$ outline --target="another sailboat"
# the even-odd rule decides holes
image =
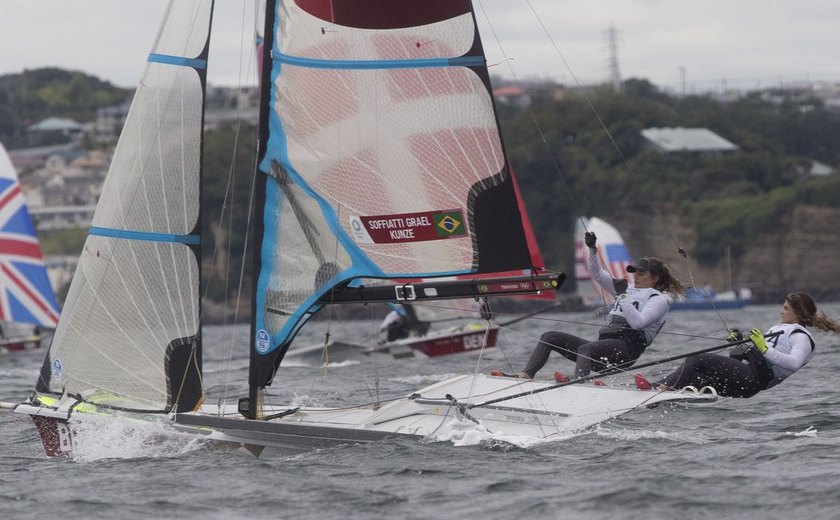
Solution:
[[[672,310],[727,310],[743,308],[752,301],[752,292],[747,288],[735,289],[732,280],[731,249],[726,246],[724,255],[725,263],[724,270],[726,275],[728,290],[721,292],[717,292],[710,286],[688,288],[686,292],[684,299],[674,302],[671,307]]]
[[[30,350],[40,347],[42,340],[58,323],[59,307],[45,267],[36,232],[28,212],[16,173],[4,146],[0,142],[0,352]]]
[[[298,360],[310,363],[343,363],[347,361],[365,361],[375,356],[382,356],[393,359],[408,359],[437,357],[455,354],[479,352],[483,349],[495,347],[500,325],[481,320],[479,312],[446,306],[444,313],[432,312],[420,312],[421,317],[413,325],[405,318],[393,316],[401,313],[397,309],[388,314],[380,328],[366,340],[355,342],[351,340],[331,340],[327,345],[317,344],[291,348],[285,357],[290,360]],[[392,335],[389,329],[395,326],[403,330],[403,334]],[[384,323],[392,319],[404,321],[403,325]],[[400,308],[414,309],[407,305],[396,305]]]
[[[25,404],[1,406],[34,418],[49,456],[72,452],[75,420],[120,415],[196,434],[207,440],[241,444],[254,452],[378,440],[393,436],[433,436],[446,422],[459,420],[495,433],[549,439],[637,409],[668,401],[706,401],[714,397],[687,393],[655,392],[526,381],[474,373],[458,375],[402,396],[373,396],[366,402],[330,407],[288,403],[267,395],[268,385],[285,386],[281,364],[297,332],[322,306],[355,302],[412,302],[534,293],[559,287],[563,274],[498,277],[498,273],[531,269],[532,263],[495,114],[488,75],[471,3],[467,0],[321,2],[316,0],[267,1],[260,136],[261,160],[255,183],[255,282],[251,319],[249,393],[236,403],[204,404],[200,283],[202,113],[212,6],[209,0],[172,1],[130,110],[58,328],[32,397]],[[381,284],[381,280],[427,279],[420,283]]]

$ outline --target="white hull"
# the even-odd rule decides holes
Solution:
[[[339,444],[374,441],[393,436],[433,437],[449,421],[455,419],[480,427],[488,433],[509,437],[524,437],[549,440],[584,430],[604,421],[632,411],[652,407],[665,402],[708,402],[716,400],[716,395],[691,392],[654,392],[575,384],[514,398],[485,406],[469,407],[492,400],[555,386],[545,382],[533,382],[501,377],[461,375],[422,389],[411,396],[388,402],[379,407],[367,406],[346,408],[272,407],[263,409],[264,415],[286,414],[270,420],[249,420],[240,415],[234,407],[203,406],[200,412],[166,416],[126,414],[129,419],[168,423],[169,427],[199,435],[211,441],[241,445],[258,455],[273,452],[286,453]],[[58,406],[19,405],[13,411],[39,417],[40,422],[50,422],[56,431],[39,423],[39,429],[48,455],[67,455],[72,451],[71,428],[67,422],[71,414],[78,419],[86,413],[103,413],[99,411],[70,411],[75,401],[69,400]],[[54,438],[45,438],[45,431]]]

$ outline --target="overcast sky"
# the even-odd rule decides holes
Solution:
[[[619,71],[623,78],[645,78],[669,90],[705,91],[735,86],[750,88],[809,81],[840,81],[840,38],[836,35],[840,17],[840,0],[567,0],[474,0],[486,52],[492,73],[522,79],[549,77],[566,84],[577,81],[583,84],[604,81],[610,76],[607,31],[612,24],[616,28]],[[37,67],[54,66],[90,73],[121,86],[134,86],[138,81],[166,5],[166,0],[0,0],[0,75]],[[253,0],[217,0],[209,74],[211,84],[233,86],[254,81],[251,34],[253,26]]]

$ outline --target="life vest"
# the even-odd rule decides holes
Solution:
[[[768,346],[784,354],[790,354],[793,348],[792,337],[795,334],[805,334],[809,341],[811,346],[811,352],[801,366],[805,366],[813,357],[815,350],[815,342],[810,332],[803,326],[799,324],[779,324],[772,327],[767,331],[766,335],[781,331],[781,334],[768,340]],[[777,384],[797,371],[787,369],[769,362],[775,377],[770,386]]]
[[[625,299],[623,300],[625,305],[630,304],[640,312],[644,309],[644,306],[654,298],[667,298],[664,294],[653,288],[648,288],[640,289],[631,285],[627,287]],[[640,331],[644,333],[646,345],[650,345],[667,320],[668,312],[666,311],[660,318],[650,323]],[[626,318],[617,301],[612,304],[609,314],[612,318],[619,318],[626,322]]]

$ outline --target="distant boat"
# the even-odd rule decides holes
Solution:
[[[731,290],[719,293],[715,292],[711,287],[705,287],[703,288],[689,288],[686,292],[684,299],[673,302],[671,306],[671,310],[716,310],[737,309],[742,308],[749,304],[752,299],[751,292],[747,289],[742,289],[736,293],[735,291]]]
[[[49,279],[35,230],[28,212],[16,173],[4,146],[0,142],[0,274],[0,344],[0,351],[10,352],[34,349],[40,347],[44,330],[56,328],[59,315],[59,307]]]
[[[429,358],[454,354],[477,353],[495,346],[500,326],[486,321],[470,320],[464,317],[465,322],[455,325],[437,329],[415,329],[410,331],[408,336],[399,339],[385,340],[371,344],[342,340],[331,341],[327,346],[316,344],[290,349],[285,358],[291,360],[299,360],[309,363],[340,363],[350,360],[362,361],[369,358],[382,356],[398,359]]]
[[[725,264],[724,268],[729,289],[718,293],[709,286],[688,288],[683,299],[672,303],[671,310],[720,310],[739,309],[744,307],[752,301],[752,292],[747,288],[734,289],[732,280],[731,255],[728,245],[725,249]]]

